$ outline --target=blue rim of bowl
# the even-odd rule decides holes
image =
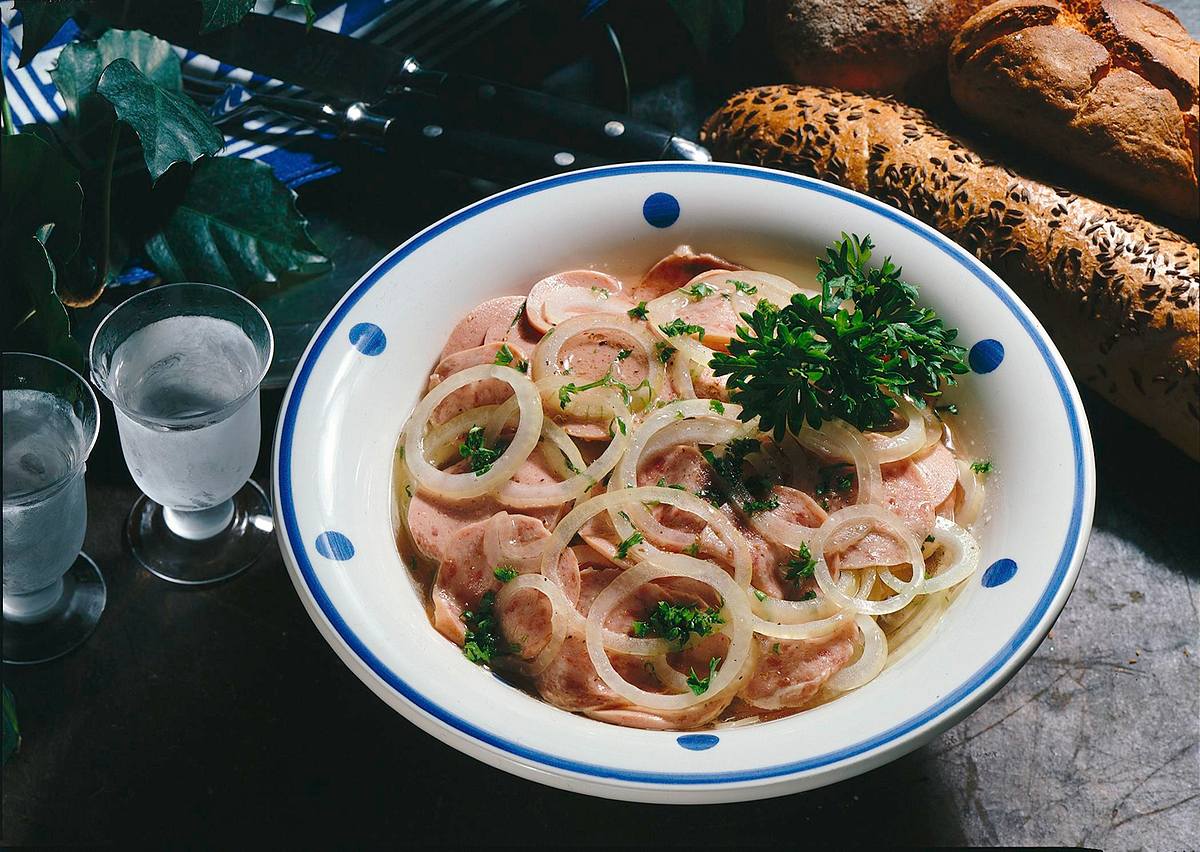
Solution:
[[[453,729],[502,752],[548,767],[598,779],[661,785],[707,785],[757,781],[808,772],[881,748],[910,734],[949,712],[1003,669],[1030,638],[1061,589],[1086,538],[1083,521],[1089,476],[1085,456],[1081,413],[1071,391],[1073,386],[1057,362],[1043,331],[1032,320],[1026,308],[975,259],[943,235],[898,210],[850,190],[802,176],[751,167],[706,163],[650,163],[601,167],[540,180],[488,197],[430,226],[393,251],[351,289],[326,320],[301,361],[288,392],[276,450],[275,472],[281,513],[290,549],[310,594],[343,641],[380,678],[409,702]],[[525,746],[480,728],[422,695],[381,661],[350,628],[331,601],[314,572],[295,516],[291,483],[292,443],[300,401],[318,356],[360,298],[383,276],[419,247],[461,223],[505,203],[563,185],[611,177],[665,172],[702,172],[772,181],[838,198],[894,221],[957,261],[1006,305],[1034,342],[1052,376],[1063,403],[1072,439],[1075,491],[1066,540],[1044,592],[1014,636],[984,666],[953,691],[917,715],[859,743],[803,760],[748,770],[702,773],[675,773],[640,771],[580,762]]]

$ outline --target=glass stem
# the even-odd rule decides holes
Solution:
[[[209,509],[186,511],[164,507],[164,519],[168,528],[177,535],[188,540],[202,540],[210,538],[222,532],[229,527],[234,515],[234,501],[230,499]]]

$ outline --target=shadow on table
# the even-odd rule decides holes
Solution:
[[[1151,430],[1119,411],[1088,390],[1081,393],[1092,431],[1097,465],[1097,495],[1094,528],[1113,532],[1120,539],[1134,544],[1149,557],[1175,571],[1193,578],[1200,577],[1200,526],[1196,520],[1197,507],[1200,503],[1200,465],[1160,438]]]

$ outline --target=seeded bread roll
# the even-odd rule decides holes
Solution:
[[[998,0],[967,20],[949,48],[949,67],[951,94],[961,110],[982,124],[1138,200],[1137,206],[1195,220],[1200,213],[1200,186],[1196,177],[1200,151],[1200,45],[1168,10],[1141,0]]]
[[[975,254],[1012,286],[1049,330],[1076,377],[1194,457],[1200,460],[1200,379],[1197,336],[1200,254],[1195,243],[1140,216],[1028,179],[988,161],[936,127],[924,112],[893,101],[816,87],[776,86],[740,92],[708,119],[700,137],[717,158],[792,170],[836,183],[880,199],[928,223]]]

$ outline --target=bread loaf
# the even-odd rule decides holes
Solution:
[[[1008,136],[1137,200],[1136,206],[1193,219],[1200,215],[1200,188],[1196,176],[1200,157],[1200,107],[1196,93],[1200,84],[1200,46],[1169,11],[1139,0],[999,0],[969,18],[955,38],[948,54],[952,97],[963,112],[998,133]]]
[[[933,125],[924,112],[889,100],[813,87],[775,86],[740,92],[706,121],[701,137],[717,158],[793,170],[860,191],[916,216],[958,242],[994,269],[1017,292],[1048,329],[1077,378],[1200,460],[1200,383],[1198,368],[1198,286],[1200,259],[1196,244],[1135,214],[1027,179],[987,160]]]
[[[776,60],[792,81],[875,93],[903,95],[906,100],[925,102],[947,97],[946,64],[948,46],[962,23],[989,0],[783,0],[772,0],[764,5],[765,30]]]

